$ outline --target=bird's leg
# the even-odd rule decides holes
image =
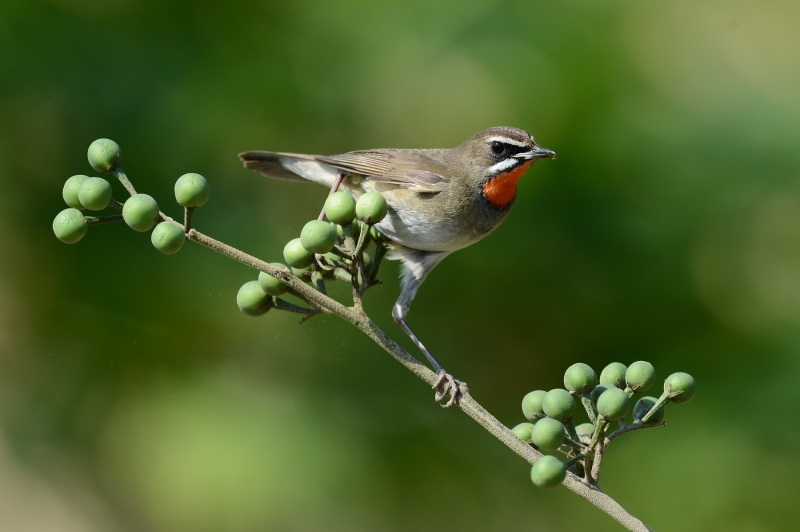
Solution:
[[[335,178],[330,191],[328,195],[335,193],[338,189],[342,181],[345,174],[344,171],[340,170]],[[318,220],[321,221],[324,219],[325,215],[324,206],[319,215]]]

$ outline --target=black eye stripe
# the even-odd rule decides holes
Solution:
[[[508,156],[514,155],[521,152],[528,151],[528,148],[522,147],[508,143],[504,143],[500,141],[494,141],[490,144],[490,148],[493,154],[497,156],[503,155]]]

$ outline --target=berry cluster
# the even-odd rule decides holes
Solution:
[[[327,196],[322,212],[328,221],[320,219],[310,221],[303,227],[299,238],[294,238],[285,245],[283,255],[286,265],[276,262],[272,265],[281,268],[290,268],[293,274],[304,280],[311,280],[320,291],[324,292],[324,279],[337,280],[352,283],[361,292],[375,283],[380,260],[385,252],[385,238],[372,224],[380,222],[388,212],[387,202],[379,193],[369,192],[362,194],[357,201],[346,191],[337,191]],[[276,304],[274,297],[289,291],[286,285],[271,275],[261,271],[257,281],[249,281],[242,286],[237,295],[237,303],[241,311],[252,316],[262,315],[273,307],[294,310],[283,304]],[[365,250],[372,239],[376,242],[376,257],[375,261]]]
[[[90,225],[109,223],[121,220],[138,232],[152,231],[151,240],[154,247],[165,254],[173,254],[180,250],[187,238],[202,237],[191,226],[193,211],[208,202],[210,190],[207,180],[199,174],[189,172],[178,179],[174,188],[176,202],[184,208],[184,223],[180,224],[163,213],[155,199],[146,194],[137,193],[121,166],[121,154],[119,145],[110,139],[98,139],[91,144],[88,151],[89,164],[99,173],[115,175],[130,195],[124,204],[113,199],[111,185],[105,178],[74,175],[67,180],[62,190],[63,199],[69,207],[58,214],[53,223],[54,234],[64,243],[72,244],[82,239]],[[299,236],[285,245],[283,252],[284,263],[272,263],[276,268],[287,269],[303,281],[311,281],[320,292],[325,293],[324,280],[338,280],[352,283],[356,297],[360,297],[367,288],[377,283],[376,277],[380,262],[386,252],[385,237],[373,226],[386,216],[389,207],[383,196],[375,192],[364,193],[356,200],[346,191],[338,191],[328,195],[320,219],[307,222]],[[245,283],[239,290],[236,298],[239,309],[249,316],[259,316],[274,308],[299,313],[309,317],[322,311],[291,304],[275,297],[292,291],[279,279],[262,271],[257,280]],[[81,211],[101,211],[109,207],[121,213],[98,217],[86,215]],[[371,241],[375,242],[374,260],[366,250]]]
[[[642,396],[633,405],[631,424],[626,423],[634,394],[644,394],[656,383],[656,371],[651,363],[639,360],[629,366],[616,362],[607,365],[598,377],[591,367],[582,363],[573,364],[565,372],[563,389],[559,388],[548,391],[536,390],[529,393],[522,399],[522,412],[529,422],[517,425],[512,430],[519,438],[542,451],[562,454],[567,458],[566,463],[550,453],[537,460],[531,471],[531,479],[537,487],[550,488],[562,483],[569,469],[590,483],[596,483],[604,449],[612,441],[623,434],[642,428],[664,425],[664,407],[669,401],[678,404],[689,402],[695,394],[696,384],[694,378],[683,372],[672,373],[665,381],[661,397]],[[578,400],[582,403],[590,421],[576,426],[574,422]],[[610,422],[619,421],[619,429],[609,434]]]

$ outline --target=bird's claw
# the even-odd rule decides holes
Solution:
[[[436,382],[432,387],[436,392],[434,401],[438,402],[449,396],[447,402],[441,405],[444,408],[450,407],[457,402],[458,397],[462,395],[462,391],[468,391],[468,387],[465,382],[457,380],[451,375],[442,370],[438,374],[438,378]]]

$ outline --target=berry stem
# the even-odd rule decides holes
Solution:
[[[187,233],[191,228],[192,217],[195,207],[184,207],[184,232]]]
[[[597,415],[591,402],[591,398],[585,395],[581,395],[580,397],[582,405],[583,405],[589,418],[589,420],[592,424],[596,424]]]
[[[115,169],[111,171],[120,182],[129,194],[131,196],[135,195],[136,191],[132,184],[125,173],[122,167],[119,164]]]
[[[122,214],[112,215],[100,217],[84,216],[87,225],[97,225],[111,223],[122,219]]]
[[[650,418],[670,400],[670,395],[668,392],[664,392],[653,406],[641,420],[642,424],[646,423]]]

